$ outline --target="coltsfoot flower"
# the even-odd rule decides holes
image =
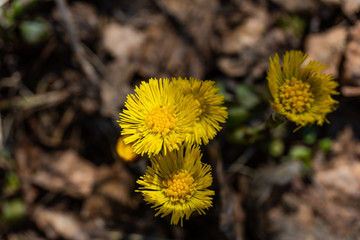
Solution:
[[[191,214],[196,211],[200,214],[205,214],[205,210],[212,206],[212,195],[215,195],[214,191],[207,189],[212,183],[211,166],[201,162],[202,155],[198,146],[189,146],[185,148],[183,145],[180,149],[169,153],[165,156],[160,154],[150,159],[152,165],[147,168],[145,175],[141,176],[137,183],[142,185],[137,191],[142,193],[145,201],[158,211],[155,216],[161,215],[163,217],[172,214],[170,224],[178,224],[180,222],[182,227],[184,217],[188,220]]]
[[[118,138],[116,146],[116,151],[118,155],[123,161],[128,162],[132,162],[136,160],[138,156],[138,155],[134,153],[133,148],[131,144],[125,144],[124,139],[127,136],[122,136]]]
[[[334,80],[332,75],[327,75],[320,72],[328,67],[316,61],[311,61],[306,65],[302,64],[308,56],[300,51],[291,50],[285,53],[283,57],[283,65],[281,68],[279,56],[277,54],[272,58],[270,58],[270,67],[267,76],[268,84],[272,97],[271,105],[274,111],[285,117],[289,120],[297,124],[299,128],[316,123],[321,126],[324,122],[328,122],[326,115],[335,109],[334,104],[338,103],[331,96],[339,93],[335,89],[338,85]]]
[[[214,86],[215,81],[206,80],[204,81],[192,78],[188,79],[183,79],[179,77],[178,79],[172,79],[172,83],[174,84],[176,88],[180,90],[186,95],[190,95],[193,99],[193,101],[197,104],[200,114],[198,118],[193,127],[192,133],[187,134],[186,138],[186,142],[190,144],[208,144],[209,140],[213,139],[216,135],[221,129],[220,123],[224,123],[228,115],[226,107],[222,106],[224,102],[224,96],[216,93],[220,90]]]
[[[178,149],[185,139],[186,134],[192,131],[195,121],[199,114],[197,105],[190,96],[186,96],[170,85],[169,79],[150,79],[149,82],[142,82],[140,86],[135,88],[135,94],[129,94],[125,103],[125,108],[120,115],[119,125],[122,129],[121,135],[127,135],[124,141],[127,144],[131,143],[135,153],[143,155],[147,154],[150,156],[158,154],[161,150],[166,155],[167,152]]]

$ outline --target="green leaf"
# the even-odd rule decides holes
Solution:
[[[6,175],[5,188],[5,192],[14,192],[20,188],[20,182],[18,177],[15,173],[11,172],[10,172]]]
[[[251,109],[253,108],[261,102],[260,98],[259,98],[258,94],[256,94],[254,90],[251,86],[243,84],[241,84],[237,86],[235,91],[236,95],[237,102],[242,106],[246,108],[247,109]]]
[[[309,144],[307,145],[311,145],[315,143],[317,139],[317,133],[316,128],[312,127],[305,127],[303,130],[303,139],[304,143]]]
[[[249,113],[245,108],[239,107],[232,107],[228,109],[228,116],[227,125],[232,128],[238,127],[239,126],[245,122],[248,118],[249,117]]]
[[[11,225],[14,225],[21,222],[25,217],[26,215],[26,207],[24,202],[22,199],[16,198],[18,199],[13,199],[9,201],[4,202],[2,206],[2,215],[1,217],[4,222]]]
[[[303,35],[305,29],[307,24],[305,20],[295,15],[284,15],[277,20],[277,25],[287,32],[294,35],[295,37],[299,37]]]
[[[312,154],[312,149],[306,146],[302,145],[295,145],[291,147],[289,154],[293,159],[297,159],[305,161],[307,161],[311,160]]]
[[[274,157],[280,157],[284,152],[285,146],[282,140],[280,139],[272,139],[269,145],[269,153]]]
[[[224,85],[223,81],[219,80],[215,80],[215,84],[214,84],[218,89],[219,87],[219,92],[218,90],[217,94],[224,96],[224,101],[227,102],[231,100],[229,96],[226,92],[226,89]]]
[[[46,39],[49,34],[49,29],[48,22],[45,20],[40,18],[38,19],[29,21],[25,21],[20,24],[20,31],[22,36],[27,43],[31,44],[35,44],[40,42],[45,39]]]
[[[318,144],[319,149],[326,152],[330,150],[332,146],[333,142],[330,138],[324,138],[320,140]]]

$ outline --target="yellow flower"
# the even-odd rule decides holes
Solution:
[[[161,215],[163,217],[172,214],[171,219],[171,224],[178,224],[180,220],[182,226],[184,217],[188,220],[191,214],[196,211],[200,214],[205,214],[205,210],[212,206],[212,195],[215,195],[214,191],[207,189],[212,183],[211,166],[201,162],[202,155],[198,146],[192,147],[181,147],[179,150],[171,152],[166,155],[160,154],[150,159],[151,163],[144,176],[141,176],[137,183],[142,185],[137,191],[142,193],[144,200],[153,206],[157,211],[156,216]]]
[[[216,135],[221,129],[220,123],[224,123],[228,115],[226,107],[222,106],[225,97],[216,93],[220,90],[214,86],[214,81],[205,80],[205,81],[200,80],[192,78],[188,79],[183,79],[179,77],[178,79],[172,79],[172,83],[186,95],[190,95],[193,99],[193,101],[197,104],[200,111],[200,115],[194,125],[192,133],[187,134],[186,138],[186,142],[190,144],[208,144],[209,140],[213,139]]]
[[[119,125],[122,129],[122,135],[127,135],[124,140],[126,144],[131,143],[135,153],[143,155],[146,153],[150,156],[158,154],[162,150],[164,154],[175,149],[178,149],[184,140],[187,133],[191,131],[197,116],[199,115],[196,103],[193,102],[191,97],[185,96],[171,85],[169,79],[150,79],[149,82],[142,82],[140,86],[135,88],[135,94],[129,94],[125,103],[125,108],[120,115]]]
[[[270,59],[270,67],[267,76],[268,84],[272,97],[271,105],[274,111],[284,116],[289,120],[296,123],[298,127],[297,129],[309,124],[315,124],[322,125],[324,121],[327,122],[326,115],[335,109],[334,104],[338,103],[330,96],[338,93],[335,88],[339,85],[334,80],[332,75],[327,75],[320,72],[328,67],[316,61],[311,61],[306,65],[302,64],[308,56],[299,51],[292,50],[285,53],[283,57],[283,65],[281,68],[279,56],[275,54],[274,58]]]
[[[133,162],[138,156],[138,155],[134,153],[133,148],[131,144],[125,144],[124,140],[125,136],[121,136],[118,140],[116,146],[116,151],[119,157],[126,162]]]

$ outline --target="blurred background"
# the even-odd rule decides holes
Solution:
[[[13,240],[68,239],[72,240],[103,239],[281,239],[359,239],[360,233],[360,102],[360,2],[356,0],[181,0],[109,0],[105,1],[25,0],[0,0],[0,239]],[[216,81],[220,94],[224,95],[229,117],[223,129],[211,143],[203,148],[203,161],[212,165],[214,181],[211,188],[216,192],[213,206],[203,217],[195,213],[183,226],[170,226],[170,218],[154,217],[154,212],[134,190],[138,187],[135,180],[144,173],[149,160],[140,157],[128,159],[116,148],[121,133],[117,121],[127,95],[132,92],[135,85],[152,77],[191,77]],[[325,73],[331,73],[340,84],[337,110],[327,116],[331,124],[306,127],[294,132],[295,124],[287,123],[261,136],[244,135],[251,127],[263,123],[271,114],[266,77],[270,57],[292,49],[299,49],[310,55],[309,59],[320,61],[329,66]]]

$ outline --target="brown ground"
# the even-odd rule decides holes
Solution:
[[[13,23],[6,23],[6,14],[0,14],[0,179],[0,239],[18,240],[39,239],[282,239],[360,239],[360,121],[360,20],[360,2],[355,0],[270,0],[218,0],[84,1],[44,0],[36,2],[15,15]],[[221,86],[228,108],[243,107],[248,115],[244,121],[232,117],[220,134],[204,150],[204,161],[212,165],[216,195],[213,206],[205,216],[193,215],[182,227],[169,225],[169,218],[154,218],[154,212],[134,190],[138,187],[135,182],[144,171],[148,162],[142,158],[132,163],[125,163],[116,154],[114,149],[120,130],[116,122],[126,97],[137,83],[152,77],[175,77],[180,76],[215,80]],[[331,123],[322,127],[306,128],[293,133],[294,125],[288,124],[251,143],[237,140],[235,132],[243,126],[260,124],[270,113],[266,82],[267,60],[277,52],[281,55],[289,49],[300,49],[309,54],[309,58],[318,60],[329,66],[326,73],[332,73],[340,84],[337,110],[328,116]],[[22,31],[22,23],[40,19],[44,19],[47,35],[31,44]],[[311,155],[303,157],[291,155],[292,146],[304,146]],[[10,12],[16,1],[5,0],[0,3],[2,10]],[[332,141],[330,149],[320,148],[319,144],[324,137]],[[275,141],[285,148],[278,154],[273,153],[271,146]],[[27,5],[31,0],[20,0],[20,5]],[[239,92],[239,86],[246,87],[245,92]],[[17,203],[18,208],[9,207],[10,203]]]

